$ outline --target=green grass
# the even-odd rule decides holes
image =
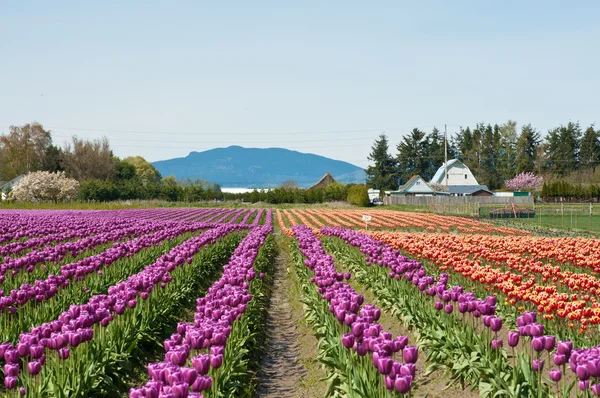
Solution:
[[[570,229],[588,231],[596,233],[600,233],[600,214],[594,214],[590,216],[589,214],[583,214],[580,212],[565,212],[564,216],[560,214],[562,213],[544,212],[536,214],[535,218],[523,218],[515,220],[516,222],[527,223],[533,226],[537,226],[560,229]],[[512,218],[509,222],[514,220]]]

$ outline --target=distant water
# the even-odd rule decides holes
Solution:
[[[238,194],[252,192],[255,188],[224,188],[222,186],[221,191],[224,193],[229,193]],[[270,189],[268,188],[256,188],[259,191],[262,190],[268,191]]]

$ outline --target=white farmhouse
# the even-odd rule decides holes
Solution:
[[[446,179],[448,179],[448,186],[464,186],[479,185],[477,181],[468,167],[457,159],[453,159],[442,165],[437,171],[430,182],[432,184],[446,185]],[[447,176],[446,173],[446,168],[447,170]]]

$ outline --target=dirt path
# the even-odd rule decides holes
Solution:
[[[301,315],[297,312],[297,307],[290,304],[291,297],[290,292],[292,283],[288,275],[289,258],[286,252],[281,247],[276,261],[276,267],[274,279],[274,287],[268,311],[267,324],[267,344],[265,350],[265,355],[260,366],[258,377],[257,397],[261,398],[290,397],[298,396],[303,380],[307,374],[307,369],[302,365],[301,334],[299,327]]]

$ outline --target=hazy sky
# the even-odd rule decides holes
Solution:
[[[51,1],[0,1],[0,132],[6,132],[9,125],[37,120],[54,132],[55,142],[62,144],[72,133],[84,137],[108,136],[117,156],[142,155],[151,161],[184,156],[190,151],[235,144],[256,147],[282,147],[329,156],[365,167],[372,140],[385,130],[394,146],[415,125],[428,131],[447,124],[450,131],[482,121],[493,123],[514,119],[521,124],[530,122],[542,131],[571,120],[587,125],[600,121],[600,2],[596,1],[321,1]]]

